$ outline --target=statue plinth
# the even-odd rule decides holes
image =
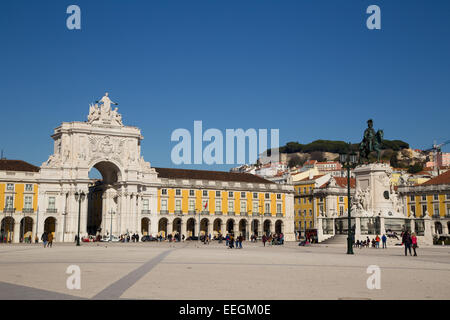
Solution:
[[[392,170],[389,165],[382,163],[372,163],[372,164],[358,165],[354,170],[356,182],[356,191],[352,203],[352,216],[358,217],[370,217],[405,218],[404,211],[398,194],[395,190],[391,180],[392,174]]]

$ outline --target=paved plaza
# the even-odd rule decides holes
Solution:
[[[281,246],[264,246],[260,243],[244,242],[244,249],[229,249],[216,242],[206,245],[195,242],[173,243],[154,243],[84,243],[80,248],[72,244],[54,244],[53,248],[44,248],[37,244],[0,245],[0,299],[216,299],[413,299],[448,299],[450,295],[450,248],[437,246],[419,248],[417,257],[405,257],[403,247],[392,247],[387,249],[355,248],[355,256],[345,255],[346,249],[343,245],[315,245],[308,247],[298,247],[295,242]],[[366,273],[368,265],[378,265],[381,271],[381,289],[368,290],[366,283],[370,275]],[[70,275],[65,272],[70,265],[78,265],[81,271],[81,289],[68,289],[66,283]]]

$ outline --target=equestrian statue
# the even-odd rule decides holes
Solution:
[[[359,146],[359,158],[361,163],[363,159],[369,160],[369,156],[372,151],[376,151],[377,155],[377,160],[379,163],[381,156],[381,148],[382,144],[383,136],[384,135],[383,130],[378,130],[376,133],[373,127],[373,121],[374,120],[370,119],[367,121],[368,127],[364,132],[364,136],[362,141]]]

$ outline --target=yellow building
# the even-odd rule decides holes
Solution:
[[[14,160],[0,159],[0,202],[1,218],[0,241],[15,242],[23,241],[24,235],[27,242],[36,227],[36,221],[38,197],[38,180],[39,168],[21,160]]]
[[[295,194],[294,199],[294,211],[295,231],[301,231],[314,229],[314,216],[317,211],[317,208],[314,208],[314,189],[322,185],[328,181],[332,177],[328,174],[326,175],[319,175],[306,177],[301,180],[295,182],[294,185]]]
[[[181,234],[187,238],[205,234],[215,238],[221,233],[224,237],[227,233],[240,234],[248,239],[253,234],[260,236],[264,233],[293,233],[292,204],[293,200],[292,187],[285,185],[279,185],[252,174],[214,171],[161,168],[155,168],[161,181],[157,194],[158,234],[165,236],[169,234]],[[141,233],[146,234],[150,228],[148,227]]]
[[[448,235],[450,228],[450,170],[440,175],[421,184],[410,186],[400,186],[398,190],[402,196],[403,202],[406,206],[407,215],[410,216],[421,217],[428,216],[433,219],[432,228],[433,234],[440,235]]]

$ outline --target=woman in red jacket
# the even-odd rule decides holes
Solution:
[[[414,251],[414,256],[417,256],[416,251],[417,246],[418,248],[417,243],[417,238],[415,233],[412,233],[411,239],[412,241],[412,247]]]

